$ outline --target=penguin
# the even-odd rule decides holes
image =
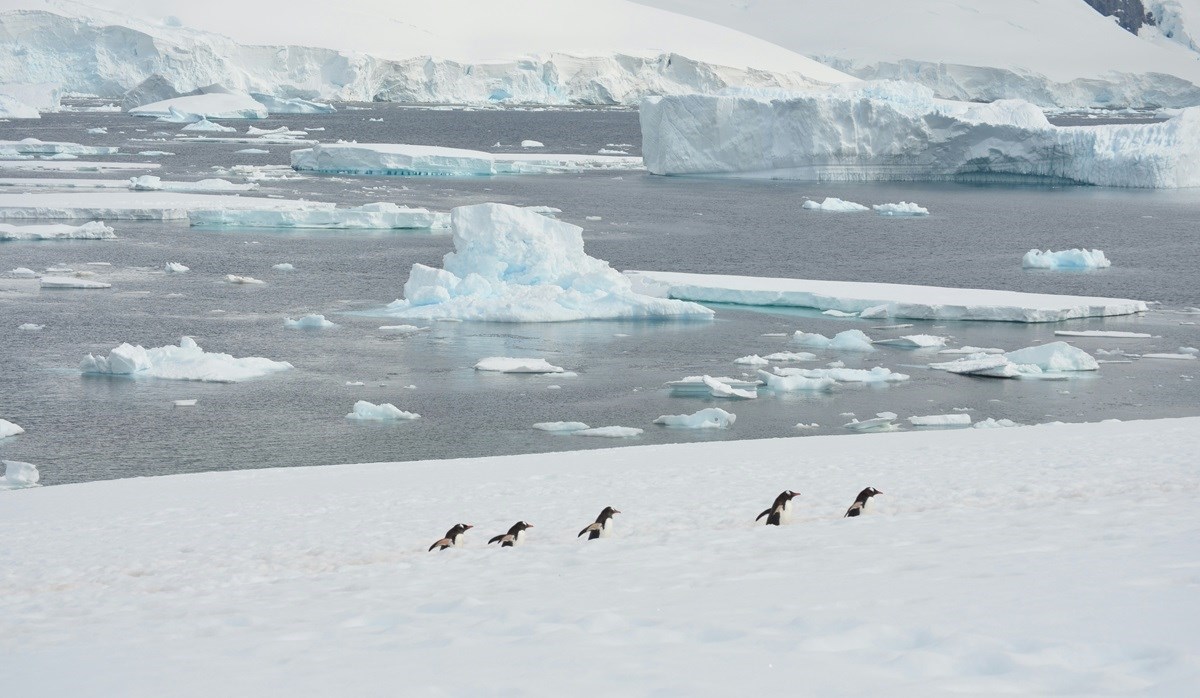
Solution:
[[[790,521],[791,513],[791,500],[795,497],[800,495],[800,493],[789,490],[783,492],[776,497],[772,506],[758,515],[755,520],[756,522],[766,517],[766,525],[773,525],[777,526]]]
[[[506,534],[502,534],[495,536],[488,541],[489,545],[493,543],[500,542],[502,547],[512,547],[523,542],[527,529],[534,526],[526,521],[519,521],[510,528]]]
[[[860,516],[864,511],[869,499],[872,497],[883,493],[872,487],[868,487],[859,493],[854,503],[849,508],[843,518]]]
[[[601,512],[594,523],[590,524],[578,533],[577,538],[589,533],[588,540],[594,540],[598,538],[611,536],[613,526],[612,517],[621,512],[608,505]]]
[[[469,524],[459,523],[448,530],[444,538],[440,539],[430,546],[429,551],[437,550],[442,550],[453,547],[457,547],[466,531],[474,527]]]

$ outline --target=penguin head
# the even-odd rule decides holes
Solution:
[[[884,493],[872,487],[867,487],[858,495],[859,499],[864,501],[869,498],[876,495]]]
[[[459,523],[452,527],[450,535],[447,537],[452,537],[455,535],[461,534],[470,529],[473,528],[473,525],[463,523]]]
[[[533,524],[525,521],[518,521],[513,527],[514,529],[519,530],[525,530],[529,528],[533,527]]]
[[[610,517],[621,512],[610,506],[606,506],[601,513],[601,517],[602,516]]]
[[[777,499],[781,501],[789,501],[795,497],[800,496],[801,493],[790,490],[788,490],[781,493]]]

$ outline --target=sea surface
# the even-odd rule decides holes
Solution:
[[[190,228],[186,222],[115,222],[117,241],[0,242],[0,417],[21,424],[28,433],[0,441],[0,458],[35,462],[45,484],[202,471],[466,457],[640,444],[851,433],[841,425],[885,410],[908,416],[965,411],[976,419],[1003,418],[1026,424],[1200,415],[1200,361],[1136,359],[1064,381],[1014,381],[968,378],[925,368],[938,354],[882,347],[868,355],[823,352],[808,368],[839,360],[851,367],[883,366],[911,375],[907,382],[878,387],[845,385],[828,394],[765,395],[754,402],[671,396],[661,384],[693,374],[742,376],[735,357],[798,349],[786,336],[797,330],[828,334],[857,327],[876,339],[908,332],[951,336],[951,344],[1015,349],[1054,339],[1055,328],[1150,332],[1154,339],[1072,339],[1086,351],[1168,352],[1199,345],[1200,297],[1200,190],[1152,191],[1063,186],[888,183],[826,184],[711,178],[663,178],[638,171],[471,178],[330,177],[263,179],[258,195],[358,204],[381,201],[443,209],[485,201],[558,207],[560,219],[583,226],[588,252],[620,268],[925,284],[1133,298],[1154,303],[1145,315],[1038,325],[916,321],[910,330],[877,330],[885,322],[838,319],[796,309],[718,306],[712,321],[529,323],[435,323],[411,337],[380,333],[378,326],[403,322],[357,315],[398,299],[412,263],[438,266],[452,246],[449,233],[296,231]],[[518,153],[523,139],[541,140],[545,152],[594,153],[603,147],[641,154],[637,112],[617,109],[468,110],[349,104],[333,115],[287,116],[228,125],[306,128],[321,141],[405,142]],[[291,145],[265,145],[266,155],[239,154],[248,144],[178,143],[172,138],[181,127],[113,113],[74,112],[0,124],[0,139],[35,138],[121,146],[121,154],[93,159],[160,163],[162,179],[242,178],[231,165],[277,166],[266,175],[285,173]],[[81,376],[79,360],[126,342],[157,348],[186,335],[210,351],[290,361],[296,369],[238,385]],[[1031,248],[1099,247],[1114,262],[1110,269],[1081,273],[1022,270],[1021,256]],[[7,269],[57,266],[93,270],[114,288],[104,291],[39,291],[35,283],[7,278]],[[865,203],[916,201],[933,213],[919,220],[801,210],[803,200],[828,196]],[[570,377],[484,374],[472,367],[486,356],[538,356],[578,374]],[[651,424],[658,415],[690,413],[713,405],[738,415],[730,430],[680,431]],[[531,429],[532,423],[559,420],[643,428],[642,436],[623,440],[553,435]],[[422,414],[417,421],[381,424],[344,419],[360,398]],[[283,318],[322,313],[340,327],[323,331],[286,330]],[[117,178],[134,174],[29,173],[2,171],[0,177]],[[229,273],[263,278],[262,286],[234,286],[221,281]],[[192,268],[186,275],[160,273],[172,260]],[[18,331],[22,323],[45,324],[42,331]],[[294,273],[271,269],[282,261],[295,265]],[[96,125],[109,128],[106,136],[85,133]],[[138,156],[148,150],[169,151],[172,156]],[[195,407],[174,407],[179,399],[196,399]]]

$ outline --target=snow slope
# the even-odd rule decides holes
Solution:
[[[1042,106],[1187,106],[1200,104],[1200,63],[1193,48],[1196,28],[1180,32],[1187,19],[1196,18],[1194,0],[1151,0],[1144,5],[1158,16],[1167,5],[1181,8],[1172,23],[1176,40],[1164,39],[1155,27],[1143,28],[1141,37],[1132,35],[1079,0],[837,0],[637,0],[641,3],[709,20],[766,39],[864,79],[901,79],[925,84],[943,98],[982,101],[1011,98],[1026,99]]]
[[[0,617],[6,691],[18,696],[414,695],[1115,695],[1191,696],[1200,677],[1197,579],[1200,418],[1170,420],[670,445],[466,460],[240,471],[111,481],[0,492],[0,566],[6,575]],[[755,526],[753,518],[785,488],[800,491],[791,525]],[[607,504],[620,510],[613,537],[589,542],[575,536]],[[474,524],[463,548],[430,554],[425,548],[458,521]],[[520,519],[535,524],[524,546],[502,549],[484,542]],[[861,518],[840,518],[865,486],[881,489]]]
[[[633,103],[646,93],[717,89],[729,85],[795,85],[844,81],[852,78],[793,52],[727,28],[623,0],[493,0],[441,0],[435,3],[354,0],[338,3],[308,3],[300,7],[288,0],[246,3],[235,0],[6,0],[0,19],[0,75],[13,82],[57,82],[69,90],[117,96],[150,80],[138,94],[152,102],[216,83],[237,90],[287,96],[365,100],[471,102],[504,100],[541,102]]]

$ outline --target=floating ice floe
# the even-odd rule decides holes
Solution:
[[[166,151],[156,150],[147,150],[145,151],[139,151],[138,155],[142,156],[155,157],[174,156],[175,153]]]
[[[45,328],[45,325],[38,324],[32,323],[24,323],[18,326],[18,330],[25,331],[39,331]]]
[[[33,219],[156,220],[173,220],[187,218],[190,211],[211,209],[252,210],[293,210],[334,209],[336,204],[330,203],[260,197],[175,192],[171,191],[148,191],[116,193],[85,191],[71,192],[0,193],[0,220]]]
[[[639,107],[646,167],[654,174],[719,174],[816,181],[922,180],[927,181],[1065,181],[1106,186],[1164,188],[1200,185],[1200,170],[1196,166],[1200,109],[1183,109],[1163,122],[1088,126],[1053,126],[1036,105],[1019,100],[976,103],[937,99],[928,87],[902,82],[866,81],[802,91],[770,91],[649,97]]]
[[[505,174],[548,174],[580,172],[598,170],[636,170],[642,167],[641,157],[599,155],[523,153],[495,154],[479,151],[425,145],[336,143],[315,145],[311,148],[291,151],[291,164],[296,170],[336,174],[413,176],[485,176]]]
[[[836,384],[835,380],[827,376],[811,377],[796,374],[790,375],[781,375],[760,370],[758,375],[765,385],[766,389],[777,392],[819,392],[832,390]]]
[[[893,423],[897,419],[898,415],[892,412],[879,412],[875,418],[860,421],[856,418],[850,422],[843,425],[843,427],[851,430],[865,432],[893,431],[898,427]]]
[[[4,469],[4,475],[0,477],[0,490],[11,490],[38,486],[40,475],[37,467],[30,463],[18,461],[4,460],[0,462]]]
[[[37,278],[39,275],[31,269],[23,267],[19,267],[10,271],[9,275],[15,278]]]
[[[0,241],[62,240],[66,239],[81,240],[104,240],[117,238],[112,228],[99,221],[92,221],[79,226],[60,224],[17,226],[10,224],[0,223]]]
[[[767,359],[756,355],[743,356],[734,360],[733,363],[740,365],[760,366],[769,364],[771,362]]]
[[[1081,331],[1057,330],[1053,333],[1057,336],[1088,337],[1097,337],[1118,339],[1125,338],[1152,338],[1153,334],[1122,331],[1109,331],[1091,330]]]
[[[390,325],[380,326],[377,330],[384,332],[398,334],[411,334],[423,331],[428,330],[429,326],[422,327],[404,324],[405,325]]]
[[[153,117],[175,123],[189,123],[207,119],[263,119],[268,117],[268,108],[256,101],[249,94],[216,92],[212,93],[172,98],[132,108],[129,113],[136,116]]]
[[[189,271],[190,268],[180,263],[174,262],[169,262],[164,265],[164,271],[170,273],[183,273]]]
[[[270,114],[329,114],[337,111],[333,105],[299,98],[284,98],[257,92],[251,92],[250,96],[265,107]]]
[[[715,378],[706,375],[701,377],[701,381],[708,389],[709,395],[713,397],[736,399],[755,399],[758,397],[757,390],[757,384],[752,388],[742,388],[736,387],[731,383],[721,379]]]
[[[224,209],[194,210],[187,214],[192,225],[206,227],[228,226],[262,228],[362,229],[440,229],[449,227],[449,214],[432,211],[422,208],[412,208],[388,202],[379,202],[356,207],[277,210],[245,210],[237,211]]]
[[[1143,358],[1170,360],[1197,360],[1197,355],[1193,353],[1145,353],[1140,356]]]
[[[243,285],[258,285],[265,284],[265,281],[252,277],[239,275],[229,274],[224,278],[227,283]]]
[[[106,127],[93,127],[86,130],[87,133],[93,135],[106,135],[108,132]]]
[[[976,347],[967,345],[962,347],[942,349],[938,352],[939,354],[956,355],[985,354],[1003,354],[1006,350],[998,348]]]
[[[173,406],[178,407],[189,407],[194,406],[198,403],[196,399],[179,399],[173,401]]]
[[[1089,353],[1060,341],[1025,348],[1001,355],[977,353],[951,362],[931,363],[929,368],[967,375],[1001,378],[1038,378],[1057,377],[1066,372],[1091,371],[1098,370],[1099,364]]]
[[[351,413],[346,415],[346,419],[372,421],[416,420],[420,418],[419,414],[401,410],[390,403],[374,404],[363,400],[356,402]]]
[[[860,282],[849,282],[643,271],[626,271],[641,293],[694,301],[764,306],[785,306],[858,312],[863,318],[898,318],[1027,322],[1050,322],[1078,318],[1133,314],[1147,311],[1147,303],[1137,300],[1040,294],[1006,291]]]
[[[833,309],[823,310],[822,314],[832,317],[844,318],[857,317],[859,313],[847,312]]]
[[[454,251],[445,256],[442,270],[415,263],[404,286],[405,298],[365,314],[384,317],[519,322],[544,322],[592,319],[661,318],[671,317],[710,318],[713,311],[697,304],[648,296],[635,292],[629,279],[611,268],[608,263],[585,254],[581,228],[517,207],[492,203],[457,208],[451,211]]]
[[[298,319],[286,318],[284,322],[285,327],[291,329],[325,329],[338,327],[338,325],[328,320],[322,315],[307,315]]]
[[[19,156],[86,155],[90,156],[99,155],[112,155],[118,153],[119,148],[111,146],[90,146],[69,142],[42,141],[35,138],[28,138],[18,141],[0,140],[0,158],[19,158]]]
[[[1019,426],[1017,423],[1009,419],[1002,419],[986,418],[986,419],[975,422],[972,426],[977,429],[1006,428]]]
[[[542,422],[533,424],[533,428],[539,430],[554,433],[568,433],[581,431],[591,428],[586,423],[569,421],[556,421],[554,422]]]
[[[929,214],[929,210],[915,203],[901,201],[898,203],[889,203],[871,206],[878,214],[886,216],[905,217],[925,216]]]
[[[586,429],[569,432],[570,435],[579,436],[595,437],[624,438],[634,437],[643,433],[643,430],[639,428],[616,426],[606,426]]]
[[[736,422],[736,415],[719,408],[706,408],[691,414],[675,415],[662,415],[655,419],[653,423],[675,428],[699,429],[720,428],[728,428]]]
[[[805,200],[802,204],[803,209],[831,212],[859,212],[869,210],[867,206],[833,197],[826,197],[821,203],[814,200]]]
[[[819,427],[819,423],[806,423],[800,422],[795,425],[794,428],[801,429],[814,429]]]
[[[280,263],[272,265],[272,269],[279,271],[295,271],[295,267],[290,263]]]
[[[24,433],[24,429],[18,425],[4,419],[0,419],[0,438],[6,438]]]
[[[51,276],[43,276],[40,280],[41,289],[106,289],[111,287],[111,284],[99,282],[77,277]]]
[[[776,376],[787,377],[800,377],[819,380],[828,378],[839,383],[890,383],[906,381],[910,379],[910,375],[896,372],[884,367],[876,367],[869,369],[857,369],[845,368],[839,361],[827,368],[812,369],[775,367],[771,370]]]
[[[544,359],[534,358],[489,357],[480,360],[474,367],[478,371],[509,373],[525,373],[540,374],[563,373],[565,369],[551,364]]]
[[[155,163],[118,161],[104,162],[74,160],[70,161],[49,160],[43,159],[34,161],[21,160],[17,161],[8,161],[0,160],[0,170],[15,170],[23,173],[28,172],[113,173],[123,171],[160,169],[161,165]],[[25,178],[15,182],[11,179],[6,180],[6,185],[27,188],[74,186],[78,187],[81,180],[52,182],[46,182]]]
[[[257,183],[236,183],[217,178],[212,178],[189,182],[163,181],[160,177],[149,175],[142,175],[128,179],[128,189],[135,191],[157,191],[203,193],[221,193],[249,191],[258,187]]]
[[[1042,251],[1037,249],[1032,249],[1023,256],[1022,267],[1028,269],[1044,269],[1067,270],[1094,269],[1111,267],[1111,263],[1102,250],[1074,249],[1056,252],[1048,250]]]
[[[874,340],[873,344],[880,345],[886,345],[905,348],[930,348],[941,347],[945,345],[949,338],[941,336],[937,336],[925,334],[909,335],[878,340]]]
[[[293,368],[292,364],[259,357],[236,358],[228,354],[203,351],[191,337],[182,337],[179,346],[171,345],[149,349],[126,343],[110,351],[107,356],[88,355],[79,365],[82,373],[210,382],[238,382]]]
[[[828,350],[841,351],[870,352],[875,350],[871,339],[861,330],[854,329],[838,333],[832,338],[816,333],[806,333],[798,330],[793,336],[792,341],[802,346]]]
[[[527,140],[529,139],[521,141],[521,148],[540,148],[544,147],[544,143],[534,140]]]
[[[226,126],[210,121],[206,118],[201,118],[200,120],[183,126],[181,131],[194,132],[216,132],[227,133],[236,132],[235,128]]]
[[[812,361],[817,359],[816,355],[809,352],[776,352],[762,357],[768,361],[777,362],[795,362]],[[783,336],[787,336],[785,333]]]
[[[925,416],[914,416],[907,418],[911,425],[918,427],[962,427],[971,425],[972,419],[970,415],[962,413],[954,414],[929,415]]]
[[[289,129],[287,126],[282,126],[266,129],[259,128],[251,125],[247,128],[247,136],[278,136],[288,138],[299,138],[307,135],[306,131]]]
[[[744,391],[748,393],[754,393],[761,384],[758,380],[751,381],[729,377],[715,377],[704,375],[706,376],[689,376],[676,381],[671,381],[664,384],[674,395],[685,396],[710,395],[712,389],[708,381],[714,381],[734,390]]]

